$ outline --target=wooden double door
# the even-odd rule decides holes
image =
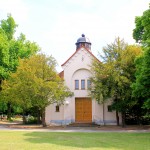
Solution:
[[[75,122],[80,123],[91,123],[92,121],[92,102],[91,98],[76,98],[75,101]]]

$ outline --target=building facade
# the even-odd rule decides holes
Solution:
[[[82,36],[77,40],[76,45],[76,49],[72,56],[65,61],[62,65],[63,70],[60,74],[61,77],[63,77],[67,86],[74,94],[74,96],[65,99],[65,101],[63,105],[59,105],[55,104],[49,105],[46,109],[46,124],[48,125],[52,124],[59,125],[67,125],[75,122],[76,123],[91,123],[93,122],[100,125],[108,124],[111,125],[115,125],[117,124],[115,111],[111,111],[110,106],[112,102],[109,100],[105,103],[104,104],[100,104],[95,100],[90,97],[89,94],[88,88],[90,87],[90,80],[89,80],[92,75],[91,71],[90,70],[90,66],[92,62],[93,59],[98,59],[92,54],[91,49],[91,43],[88,38],[87,38],[82,33]]]

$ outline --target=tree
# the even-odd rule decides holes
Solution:
[[[118,112],[122,112],[122,121],[123,127],[125,124],[125,113],[128,108],[134,104],[134,102],[131,96],[132,91],[130,87],[131,84],[134,80],[135,67],[134,62],[135,57],[139,54],[141,50],[139,46],[131,45],[126,44],[123,40],[120,40],[120,38],[116,38],[113,44],[108,44],[106,48],[105,46],[103,49],[104,56],[100,55],[103,60],[103,62],[94,61],[92,67],[92,72],[94,73],[92,78],[93,88],[91,93],[96,99],[97,100],[103,103],[106,99],[111,98],[113,99],[112,108],[112,109],[116,110],[116,113],[117,123],[119,126],[119,121]]]
[[[133,38],[137,41],[135,42],[140,42],[142,46],[143,52],[141,56],[136,59],[135,64],[137,69],[136,74],[136,80],[133,84],[132,86],[133,90],[133,96],[138,99],[142,99],[144,103],[143,109],[144,108],[150,110],[150,67],[149,69],[150,63],[150,18],[150,9],[144,11],[142,16],[138,17],[135,18],[135,22],[136,26],[134,30],[133,31]]]
[[[133,96],[137,98],[143,99],[144,103],[144,107],[148,109],[150,109],[150,67],[149,69],[150,63],[150,47],[146,47],[148,48],[145,48],[143,55],[136,59],[136,61],[135,61],[137,69],[136,74],[136,79],[135,84],[134,82],[132,86],[133,90]]]
[[[22,62],[20,58],[20,65],[18,66],[18,70],[14,73],[12,73],[10,78],[9,79],[4,81],[3,85],[3,89],[2,93],[1,93],[4,99],[12,105],[16,104],[21,107],[21,108],[23,112],[23,122],[26,123],[26,121],[25,114],[28,109],[32,106],[31,98],[31,94],[33,91],[32,85],[34,82],[34,80],[29,76],[31,76],[27,70],[29,69],[27,65],[25,64],[27,62],[24,60],[22,60]],[[25,63],[23,63],[24,61]]]
[[[58,76],[56,70],[55,71],[56,62],[55,60],[52,56],[48,57],[44,56],[46,55],[37,55],[37,57],[31,57],[29,64],[32,66],[32,71],[35,70],[34,73],[36,76],[37,77],[36,84],[35,88],[36,88],[33,99],[33,106],[34,106],[38,107],[41,112],[42,116],[42,123],[44,127],[45,125],[45,108],[49,105],[55,103],[63,104],[64,98],[72,95],[72,94],[66,86],[64,86],[64,83],[62,79]],[[37,63],[32,63],[35,62]]]
[[[140,43],[144,46],[147,46],[145,45],[150,44],[150,18],[149,20],[150,16],[150,9],[149,9],[145,11],[144,11],[142,16],[139,16],[135,18],[135,26],[136,26],[134,30],[133,31],[133,37],[136,41],[136,42]]]
[[[14,34],[16,30],[17,25],[18,26],[15,22],[12,16],[10,15],[8,15],[6,20],[2,20],[0,26],[1,45],[1,51],[0,60],[5,60],[5,62],[1,62],[0,65],[0,67],[3,67],[3,71],[2,69],[3,74],[1,73],[0,76],[0,80],[2,83],[2,80],[8,77],[10,72],[15,72],[18,65],[19,65],[18,63],[19,59],[17,58],[27,58],[34,54],[41,49],[39,47],[35,42],[31,42],[27,40],[26,39],[25,35],[21,33],[17,40],[16,38],[15,40]]]
[[[55,69],[56,63],[55,59],[51,56],[47,58],[44,54],[40,54],[38,55],[34,55],[27,59],[20,59],[20,64],[16,72],[12,74],[10,79],[4,84],[4,87],[9,83],[9,87],[3,88],[7,90],[3,90],[4,95],[6,95],[10,94],[9,97],[12,97],[15,102],[18,103],[23,110],[24,114],[28,109],[32,107],[36,107],[40,110],[42,117],[42,122],[43,126],[46,126],[45,119],[45,108],[49,105],[53,103],[58,103],[62,104],[66,96],[67,97],[72,95],[72,94],[67,87],[64,86],[64,83],[62,79],[58,76],[56,71]],[[26,121],[24,116],[24,122]]]
[[[2,20],[0,26],[0,92],[2,89],[1,84],[2,86],[2,81],[9,78],[11,72],[15,72],[16,71],[19,64],[19,58],[27,58],[34,54],[40,49],[38,45],[34,42],[29,42],[31,41],[26,40],[25,35],[21,34],[20,35],[18,39],[15,39],[14,35],[16,30],[17,25],[11,15],[8,15],[7,19],[6,20]],[[8,110],[8,114],[7,118],[10,119],[11,115],[11,100],[9,100],[8,102],[7,100]],[[4,101],[2,98],[1,101]]]
[[[0,90],[2,90],[1,85],[3,80],[9,76],[9,73],[10,69],[9,71],[10,57],[11,57],[10,52],[11,52],[10,49],[11,45],[10,47],[10,42],[13,38],[15,31],[15,29],[17,26],[14,20],[11,15],[8,15],[8,16],[7,20],[1,20],[0,29],[0,41],[1,39],[0,44],[1,42],[0,51]]]
[[[7,19],[8,20],[1,20],[1,27],[5,33],[9,41],[14,38],[14,34],[16,30],[15,30],[18,25],[15,23],[15,21],[11,15],[12,14],[8,14]]]
[[[0,91],[2,90],[1,85],[3,79],[6,78],[7,78],[8,74],[7,76],[7,72],[9,64],[9,46],[6,35],[5,34],[3,30],[1,28],[0,30]]]

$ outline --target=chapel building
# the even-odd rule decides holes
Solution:
[[[76,44],[76,49],[74,53],[62,64],[63,71],[59,74],[64,79],[66,86],[75,94],[71,97],[66,98],[64,104],[60,105],[54,104],[49,105],[46,109],[46,124],[48,125],[52,124],[61,125],[67,125],[73,123],[93,123],[101,125],[115,125],[117,124],[116,117],[116,112],[111,110],[110,107],[112,101],[110,100],[103,104],[99,104],[96,100],[92,99],[89,95],[89,91],[88,90],[91,85],[90,78],[92,75],[90,68],[91,62],[92,64],[93,59],[97,59],[98,60],[92,53],[91,48],[91,43],[89,39],[83,34],[82,35],[77,41],[75,44]]]

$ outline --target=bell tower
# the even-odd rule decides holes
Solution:
[[[91,50],[91,43],[89,39],[84,36],[86,35],[82,34],[80,38],[79,38],[75,44],[76,44],[76,50],[77,50],[82,47],[84,47],[88,49],[89,50]]]

